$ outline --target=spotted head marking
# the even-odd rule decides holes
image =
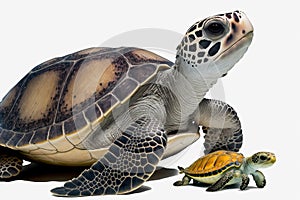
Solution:
[[[264,168],[268,167],[272,165],[276,162],[276,157],[274,153],[268,152],[260,152],[256,153],[248,158],[248,164],[249,164],[254,168]]]
[[[251,23],[244,13],[240,11],[233,11],[235,12],[216,15],[197,22],[189,28],[177,49],[176,63],[183,63],[186,65],[193,67],[200,67],[206,64],[213,63],[218,66],[220,72],[226,74],[229,69],[239,60],[246,51],[251,42],[253,34],[253,28]]]

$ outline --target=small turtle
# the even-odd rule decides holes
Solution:
[[[248,49],[253,37],[253,27],[244,12],[236,11],[235,12],[209,17],[194,24],[187,32],[178,47],[175,64],[168,60],[147,50],[127,47],[113,48],[91,48],[50,60],[35,67],[9,91],[0,104],[0,178],[9,178],[20,174],[23,159],[54,165],[77,166],[86,166],[90,167],[77,177],[65,183],[63,187],[53,189],[52,194],[60,196],[83,196],[127,193],[138,188],[153,174],[159,161],[177,153],[196,141],[199,137],[198,126],[205,126],[205,147],[207,152],[223,149],[238,151],[242,144],[242,133],[240,121],[232,107],[223,102],[204,98],[207,91],[237,63]]]
[[[226,186],[242,182],[240,186],[240,190],[245,190],[249,183],[249,179],[248,175],[251,174],[253,177],[258,188],[263,188],[266,184],[265,176],[257,169],[269,167],[274,164],[276,160],[275,154],[268,152],[259,152],[247,158],[244,157],[243,154],[230,151],[220,150],[215,152],[208,154],[202,157],[197,160],[187,168],[178,167],[180,171],[180,173],[184,173],[185,175],[182,180],[174,183],[174,186],[179,186],[188,185],[192,178],[195,184],[199,182],[212,185],[206,191],[216,191],[220,190]]]

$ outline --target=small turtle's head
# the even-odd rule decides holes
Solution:
[[[276,162],[276,158],[274,153],[266,152],[260,152],[256,153],[247,159],[248,164],[252,166],[251,167],[256,169],[260,168],[264,168],[268,167],[272,165]]]
[[[252,41],[253,33],[253,27],[251,23],[244,13],[240,11],[234,11],[236,12],[222,14],[209,17],[192,25],[186,33],[181,43],[177,46],[176,64],[180,70],[185,74],[191,73],[195,73],[195,69],[203,75],[205,75],[218,78],[223,76],[238,62],[247,50]]]

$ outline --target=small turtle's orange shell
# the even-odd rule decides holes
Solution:
[[[223,172],[230,168],[235,167],[240,167],[242,163],[244,158],[243,154],[230,151],[228,151],[221,150],[209,154],[202,157],[197,160],[187,168],[183,170],[184,173],[192,175],[210,176],[222,173]]]

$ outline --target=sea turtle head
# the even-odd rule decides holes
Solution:
[[[177,69],[187,76],[194,74],[196,70],[202,75],[200,76],[218,78],[224,76],[241,58],[247,50],[252,41],[253,33],[253,26],[245,14],[240,11],[236,11],[229,13],[221,14],[209,17],[196,23],[189,28],[181,42],[177,48],[176,63]]]
[[[276,158],[274,153],[266,152],[259,152],[257,153],[256,153],[247,159],[248,160],[248,164],[251,165],[251,168],[255,168],[256,169],[260,168],[264,168],[268,167],[272,165],[276,162]]]

